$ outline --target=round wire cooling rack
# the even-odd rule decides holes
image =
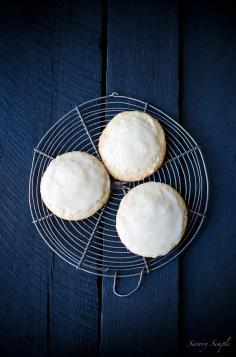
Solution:
[[[51,249],[63,259],[74,267],[96,275],[114,277],[113,292],[119,296],[128,296],[133,292],[123,295],[116,293],[116,282],[117,276],[124,277],[139,275],[138,284],[134,291],[140,286],[143,275],[163,266],[175,258],[187,247],[197,234],[205,218],[208,202],[208,178],[205,164],[201,150],[190,134],[172,118],[154,106],[140,100],[112,93],[111,95],[90,100],[79,105],[60,119],[48,130],[34,150],[29,185],[29,202],[33,223],[41,236]],[[100,158],[97,146],[102,131],[110,120],[118,113],[126,110],[137,110],[146,112],[158,119],[165,131],[167,142],[167,152],[165,161],[160,169],[152,175],[144,180],[130,183],[122,181],[112,180],[110,197],[108,203],[99,211],[91,217],[80,221],[67,221],[59,218],[52,214],[42,202],[40,194],[40,183],[41,177],[52,159],[61,154],[69,151],[80,150],[85,151]],[[157,181],[169,184],[179,192],[185,200],[188,208],[188,223],[185,234],[179,245],[166,255],[155,258],[145,258],[134,254],[127,250],[118,237],[115,224],[117,211],[121,198],[133,187],[146,181]]]

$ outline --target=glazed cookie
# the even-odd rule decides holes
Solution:
[[[87,153],[79,151],[73,151],[58,156],[53,160],[51,162],[44,173],[41,180],[40,190],[42,199],[46,206],[57,216],[66,220],[80,220],[88,217],[92,215],[104,205],[108,199],[110,192],[110,181],[108,173],[101,162],[95,157]]]
[[[177,191],[168,185],[162,183],[152,182],[148,182],[140,185],[130,190],[126,196],[121,200],[116,219],[116,227],[120,238],[124,245],[132,252],[138,255],[155,258],[155,257],[165,255],[175,247],[180,241],[185,231],[187,223],[187,209],[184,200]]]
[[[137,111],[126,111],[118,114],[110,121],[100,137],[99,142],[99,151],[102,159],[108,171],[114,178],[130,182],[143,179],[156,171],[161,165],[164,159],[166,148],[165,134],[157,119],[155,119],[146,113]]]

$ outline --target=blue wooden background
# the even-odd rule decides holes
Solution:
[[[235,203],[236,125],[235,108],[236,68],[236,38],[235,13],[229,1],[126,0],[122,1],[67,0],[25,4],[6,5],[1,7],[0,16],[0,212],[0,346],[1,356],[146,356],[191,356],[202,352],[205,356],[216,355],[217,349],[212,344],[230,339],[228,346],[223,346],[219,353],[226,355],[236,355],[236,212]],[[28,206],[28,183],[33,149],[45,131],[61,116],[77,104],[113,91],[141,99],[161,108],[176,119],[192,133],[202,148],[206,158],[210,181],[210,206],[206,222],[198,237],[182,256],[149,276],[136,294],[125,299],[118,298],[112,292],[112,280],[95,277],[74,269],[52,253],[39,236],[32,224]],[[124,279],[120,282],[120,289],[127,291],[136,284],[136,279]],[[196,342],[208,342],[207,348],[192,345]]]

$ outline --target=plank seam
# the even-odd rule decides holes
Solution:
[[[108,8],[107,10],[108,5],[107,0],[102,0],[102,13],[101,22],[102,20],[101,29],[101,54],[102,58],[101,69],[101,96],[106,96],[107,86],[107,49],[108,43],[107,39],[108,19]],[[98,342],[97,347],[98,345],[97,355],[101,357],[101,344],[102,322],[102,317],[103,295],[103,279],[102,275],[97,277],[98,291]],[[101,231],[104,232],[102,223],[101,225]],[[101,256],[103,253],[103,248],[101,248]],[[104,238],[104,233],[101,233],[102,238]]]
[[[178,115],[181,119],[183,111],[182,109],[183,93],[183,42],[184,38],[183,37],[184,33],[183,32],[184,28],[183,23],[183,0],[178,0],[177,4],[178,8],[178,67],[178,86],[179,84],[178,91]],[[178,279],[178,313],[177,330],[178,328],[177,335],[177,354],[182,356],[184,349],[183,326],[183,283],[184,285],[183,278],[183,262],[181,254],[178,261],[178,268],[179,272]],[[193,151],[198,148],[194,148]]]

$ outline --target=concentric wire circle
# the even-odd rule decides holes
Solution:
[[[112,95],[91,100],[79,105],[56,122],[43,137],[34,150],[29,185],[29,202],[33,222],[41,236],[51,249],[63,259],[75,267],[93,274],[113,277],[117,273],[121,276],[139,275],[143,268],[148,272],[156,269],[168,263],[182,252],[190,243],[197,234],[204,220],[208,203],[208,178],[205,164],[201,150],[195,141],[186,130],[170,117],[155,107],[142,101],[113,93]],[[107,205],[90,218],[80,221],[67,221],[59,218],[52,214],[42,202],[39,189],[41,177],[52,159],[61,154],[69,151],[80,150],[99,156],[97,149],[98,141],[102,131],[110,120],[117,114],[126,110],[136,110],[145,111],[159,120],[165,131],[167,142],[167,152],[165,162],[159,170],[145,180],[130,183],[113,180],[111,195]],[[185,235],[177,247],[164,257],[145,259],[128,251],[119,238],[115,226],[116,214],[120,201],[130,188],[147,181],[157,181],[169,184],[179,192],[184,198],[188,208],[189,217]]]

